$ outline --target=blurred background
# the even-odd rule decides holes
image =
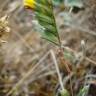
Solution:
[[[52,44],[41,38],[40,34],[39,33],[43,30],[40,30],[40,26],[37,21],[34,15],[34,11],[30,10],[26,10],[23,5],[23,0],[0,0],[0,17],[8,16],[8,24],[4,28],[8,27],[10,30],[10,32],[6,32],[6,30],[2,33],[0,47],[0,96],[7,96],[6,94],[13,88],[16,86],[16,85],[27,74],[28,76],[26,80],[22,81],[22,83],[11,96],[53,96],[57,94],[59,86],[57,89],[58,83],[54,62],[49,54],[47,57],[46,55],[51,49],[55,51],[55,55],[59,58],[58,52],[58,48]],[[74,63],[74,64],[70,66],[76,66],[76,75],[77,76],[72,79],[73,88],[75,96],[80,88],[87,82],[90,86],[88,93],[89,94],[85,96],[96,96],[96,91],[95,93],[96,85],[96,75],[95,77],[96,69],[96,15],[95,8],[96,4],[95,0],[87,0],[89,1],[83,0],[74,0],[71,2],[72,0],[54,0],[54,13],[56,18],[58,29],[59,30],[62,42],[63,45],[68,47],[72,51],[71,58],[69,53],[64,54],[68,56],[72,59],[72,61],[68,60],[68,62]],[[81,56],[82,52],[82,41],[84,41],[84,46],[86,51],[86,55],[87,59],[82,60]],[[58,65],[59,63],[61,72],[64,76],[66,75],[65,68],[60,65],[60,61],[57,57]],[[70,92],[70,90],[67,79],[64,83],[66,87]],[[39,65],[32,72],[30,70],[37,64]],[[74,53],[78,57],[73,60],[72,57]],[[90,78],[86,81],[87,80],[83,79],[88,75],[89,77]],[[87,81],[91,80],[89,83]],[[39,62],[41,63],[39,64],[37,63]],[[1,27],[1,22],[0,25]],[[71,76],[66,76],[69,77]]]

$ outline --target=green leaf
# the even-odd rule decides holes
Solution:
[[[61,45],[59,44],[60,42],[59,35],[57,29],[56,23],[53,10],[53,4],[51,0],[36,0],[35,13],[37,19],[39,23],[43,28],[42,32],[40,32],[42,37],[43,38],[57,45]]]
[[[42,13],[46,15],[51,16],[52,15],[51,11],[52,11],[50,4],[48,9],[48,6],[47,8],[48,5],[43,5],[39,3],[36,3],[35,12]]]
[[[88,92],[89,88],[89,84],[88,86],[85,86],[82,88],[77,96],[86,96]]]
[[[40,13],[42,12],[39,13],[40,12],[36,13],[37,18],[42,21],[38,21],[41,22],[39,23],[46,22],[47,26],[49,24],[54,24],[54,20],[48,16],[44,14]],[[43,24],[43,26],[44,26],[44,25]]]
[[[48,32],[41,32],[42,36],[42,38],[47,40],[55,44],[56,45],[58,45],[58,40],[52,33]]]

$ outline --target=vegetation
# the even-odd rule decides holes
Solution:
[[[55,1],[49,0],[24,0],[22,7],[22,2],[14,0],[12,1],[10,0],[6,3],[3,2],[4,6],[1,6],[1,14],[7,14],[1,17],[0,22],[0,30],[1,34],[0,36],[1,40],[0,45],[1,43],[0,50],[1,48],[0,54],[1,58],[0,59],[0,96],[91,96],[95,96],[96,92],[93,88],[96,88],[96,75],[95,77],[96,71],[96,49],[95,51],[96,43],[96,34],[94,26],[95,26],[94,20],[95,20],[94,14],[95,6],[94,0],[92,1],[89,0],[89,7],[87,1],[77,0],[53,0]],[[4,7],[8,3],[9,6]],[[16,6],[15,8],[14,3]]]

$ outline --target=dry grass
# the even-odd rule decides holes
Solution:
[[[76,22],[71,24],[67,26],[63,21],[63,18],[60,17],[61,12],[58,13],[56,10],[56,16],[59,28],[60,28],[60,35],[62,39],[62,42],[63,46],[62,46],[67,53],[73,55],[72,60],[67,58],[65,61],[60,59],[60,54],[58,48],[46,41],[41,39],[39,33],[37,32],[38,26],[35,28],[36,22],[33,13],[25,10],[22,5],[22,1],[18,0],[4,0],[6,1],[1,0],[0,3],[0,9],[0,13],[1,17],[5,15],[9,15],[8,21],[8,25],[3,27],[5,28],[7,27],[11,29],[10,33],[6,34],[5,29],[1,36],[4,36],[4,41],[8,41],[5,43],[0,43],[0,74],[0,96],[50,96],[54,96],[54,94],[57,94],[58,86],[58,80],[54,63],[59,65],[61,74],[62,74],[64,86],[68,89],[71,95],[70,96],[72,95],[72,90],[73,92],[73,96],[77,96],[75,94],[79,91],[81,87],[86,85],[87,84],[91,85],[90,86],[88,95],[89,94],[94,94],[91,96],[95,96],[96,92],[94,91],[93,93],[92,89],[96,88],[96,75],[95,77],[96,71],[96,32],[93,30],[87,28],[89,28],[87,24],[86,23],[82,24],[82,23],[78,18],[82,17],[82,21],[85,17],[86,19],[86,13],[83,18],[81,14],[79,15],[73,15],[76,20]],[[70,64],[69,65],[71,72],[72,73],[68,74],[65,68],[64,63]],[[82,39],[83,41],[84,39],[85,43],[83,46],[81,43]],[[70,88],[70,77],[71,79],[72,88]],[[56,57],[54,60],[54,56]],[[12,6],[17,5],[14,7]],[[0,39],[3,40],[3,38]],[[52,58],[53,55],[53,60]]]

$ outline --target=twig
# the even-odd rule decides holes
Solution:
[[[51,55],[55,65],[58,77],[61,88],[63,91],[65,89],[63,85],[62,78],[60,74],[60,71],[57,63],[56,58],[54,54],[53,50],[50,50]]]

